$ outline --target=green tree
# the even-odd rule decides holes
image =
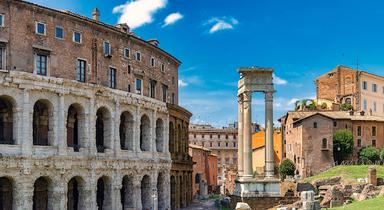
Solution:
[[[382,150],[380,152],[380,159],[383,163],[384,161],[384,148],[382,148]]]
[[[370,146],[368,147],[362,148],[360,152],[359,153],[359,157],[360,161],[364,162],[365,163],[369,162],[373,163],[379,160],[380,158],[380,154],[379,150],[374,147]]]
[[[296,169],[294,164],[290,159],[287,159],[283,160],[279,167],[279,172],[282,179],[286,178],[286,176],[294,176],[295,170]]]
[[[346,158],[352,154],[353,150],[353,143],[354,145],[353,135],[351,131],[347,129],[342,129],[337,131],[336,131],[333,136],[333,149],[334,159],[339,163],[346,159]]]
[[[353,109],[353,106],[351,104],[345,103],[341,105],[340,108],[342,111],[348,111]]]

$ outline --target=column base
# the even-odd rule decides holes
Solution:
[[[280,184],[281,184],[280,180],[275,178],[259,179],[244,177],[244,176],[236,180],[234,195],[245,198],[258,197],[276,197],[281,196],[280,189]]]

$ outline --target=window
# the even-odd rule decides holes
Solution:
[[[229,164],[229,158],[225,158],[225,163],[228,164]]]
[[[233,137],[235,140],[237,138],[235,134]]]
[[[377,106],[376,102],[373,102],[373,111],[376,112],[377,110]]]
[[[328,147],[328,142],[326,138],[323,138],[322,141],[322,149],[327,149]]]
[[[357,147],[361,147],[362,146],[361,142],[362,144],[361,139],[358,139],[357,142]]]
[[[125,48],[124,51],[124,57],[126,58],[130,58],[130,50],[127,48]]]
[[[218,141],[218,147],[222,146],[221,145],[220,141],[219,143]]]
[[[210,134],[210,139],[212,139],[212,134]]]
[[[202,140],[201,145],[204,147],[205,146],[205,142],[203,141]]]
[[[313,125],[314,128],[317,128],[318,126],[317,122],[314,122]]]
[[[82,42],[82,36],[80,32],[73,32],[73,42],[80,43]]]
[[[4,27],[5,25],[5,18],[4,14],[0,14],[0,27]]]
[[[0,69],[6,69],[5,60],[6,62],[6,58],[5,54],[6,55],[5,51],[5,47],[0,47]]]
[[[132,85],[128,84],[128,92],[131,92],[131,86]]]
[[[155,60],[152,56],[151,58],[150,63],[152,67],[155,67]]]
[[[196,134],[194,134],[194,138],[196,138]]]
[[[109,84],[110,88],[111,88],[115,89],[116,87],[116,69],[114,68],[110,68],[109,71]]]
[[[104,41],[103,46],[104,51],[104,55],[107,56],[111,54],[111,52],[110,43],[108,41]]]
[[[337,122],[335,120],[333,123],[334,128],[335,127],[337,126]]]
[[[233,142],[233,147],[236,147],[236,142]]]
[[[218,139],[220,139],[220,137],[222,136],[218,135]]]
[[[46,24],[45,24],[41,22],[36,22],[36,34],[42,35],[46,35]]]
[[[372,84],[372,90],[373,92],[377,92],[377,84]]]
[[[226,147],[228,147],[228,142],[226,142]]]
[[[36,54],[35,58],[35,62],[36,74],[39,75],[47,76],[47,64],[48,56],[46,55],[40,54]]]
[[[202,137],[203,138],[206,136],[203,134]]]
[[[376,126],[373,126],[372,129],[372,136],[376,136]]]
[[[172,83],[174,86],[175,82],[175,77],[172,77]]]
[[[141,95],[142,93],[142,80],[140,79],[136,79],[136,93]]]
[[[161,71],[163,71],[164,73],[165,69],[165,65],[163,63],[161,66]]]
[[[367,90],[368,85],[367,81],[363,81],[363,84],[362,85],[364,90]]]
[[[136,52],[136,60],[141,61],[141,53],[140,52]]]
[[[167,102],[167,95],[168,87],[164,84],[162,84],[162,90],[163,102]]]
[[[59,39],[63,39],[64,37],[64,31],[62,27],[56,26],[55,29],[55,37]]]
[[[128,74],[131,74],[131,65],[128,65]]]
[[[77,62],[77,81],[81,82],[85,82],[85,78],[86,66],[86,61],[84,60],[78,59]]]
[[[210,147],[212,147],[213,143],[211,141],[210,143]]]
[[[156,83],[158,83],[154,80],[150,80],[150,96],[151,98],[155,98],[156,96]]]
[[[364,110],[367,110],[367,100],[365,99],[364,98],[363,105]]]
[[[172,104],[175,104],[175,95],[176,94],[172,93]]]
[[[372,140],[372,146],[375,147],[376,147],[376,140]]]
[[[225,135],[225,139],[228,139],[228,135]]]
[[[362,129],[361,126],[358,126],[357,129],[357,135],[360,136],[361,136],[362,132],[361,134]]]

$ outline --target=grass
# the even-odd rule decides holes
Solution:
[[[360,210],[364,209],[369,210],[380,210],[384,209],[384,197],[382,196],[380,196],[375,198],[366,200],[364,201],[357,202],[353,202],[353,203],[345,206],[329,209],[332,210]]]
[[[311,182],[315,180],[329,178],[339,176],[341,176],[345,182],[356,182],[357,177],[358,178],[366,178],[369,166],[370,165],[351,165],[349,166],[337,166],[330,169],[329,170],[315,176],[309,177],[304,180],[307,182]],[[377,177],[384,177],[384,166],[376,165],[377,173]]]

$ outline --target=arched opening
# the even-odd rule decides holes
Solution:
[[[67,126],[66,124],[67,132],[67,146],[69,147],[73,147],[74,151],[78,152],[81,146],[81,142],[83,135],[83,131],[82,133],[84,122],[84,116],[82,107],[78,104],[73,104],[69,107],[67,117]]]
[[[6,96],[1,96],[0,99],[0,144],[14,144],[13,137],[13,128],[14,130],[13,124],[14,120],[13,109],[13,100]]]
[[[185,188],[184,190],[183,185],[183,178],[180,174],[179,179],[179,190],[180,188],[179,199],[180,207],[185,207],[183,197]]]
[[[107,108],[103,107],[102,107],[97,110],[96,117],[96,144],[97,150],[99,153],[103,153],[106,148],[110,148],[111,144],[110,140],[109,139],[111,132],[111,117],[110,113]]]
[[[151,209],[152,207],[151,203],[152,198],[151,189],[151,184],[150,177],[147,175],[145,175],[142,180],[141,183],[141,195],[142,209],[144,210]]]
[[[128,209],[134,208],[133,192],[134,194],[133,187],[133,177],[129,176],[125,176],[123,179],[122,183],[121,196],[122,210]]]
[[[172,122],[170,122],[169,125],[169,151],[170,153],[174,153],[175,151],[175,139],[174,137],[175,133],[174,126]]]
[[[120,136],[120,145],[122,150],[133,150],[133,133],[134,125],[133,116],[128,112],[124,112],[121,114],[120,121],[120,126],[119,130]]]
[[[107,210],[112,209],[111,207],[112,201],[111,196],[112,196],[110,179],[108,177],[104,176],[100,178],[99,177],[97,184],[97,204],[98,210]]]
[[[163,152],[163,147],[164,143],[163,145],[164,140],[163,136],[164,130],[164,124],[162,119],[158,119],[156,122],[156,151],[159,152]]]
[[[141,151],[149,151],[150,149],[150,120],[148,116],[147,115],[143,115],[141,118],[140,131],[140,147]]]
[[[328,142],[326,138],[323,138],[322,141],[322,149],[327,149],[328,147]]]
[[[41,177],[37,179],[34,184],[33,201],[33,210],[49,210],[53,209],[50,207],[50,197],[48,191],[49,193],[50,185],[50,180],[44,177]]]
[[[171,176],[170,181],[171,197],[171,210],[175,210],[176,208],[176,180],[174,176]]]
[[[35,103],[33,113],[33,144],[35,145],[46,146],[50,145],[50,139],[53,119],[52,118],[52,106],[50,102],[46,100],[40,100]]]
[[[85,201],[84,203],[85,193],[83,192],[84,186],[84,182],[82,178],[80,177],[74,177],[68,182],[67,189],[67,209],[70,210],[85,210]]]
[[[182,151],[183,146],[182,137],[182,131],[181,126],[179,123],[177,130],[178,134],[177,132],[177,137],[176,141],[179,142],[178,147],[178,151],[180,154],[183,150]]]
[[[13,193],[13,185],[11,180],[5,177],[0,177],[0,210],[11,210],[12,208],[13,196],[12,191]]]
[[[165,194],[164,196],[165,188],[165,184],[164,186],[165,179],[163,174],[161,173],[158,174],[157,183],[157,192],[158,210],[165,210],[166,206],[165,205]]]

